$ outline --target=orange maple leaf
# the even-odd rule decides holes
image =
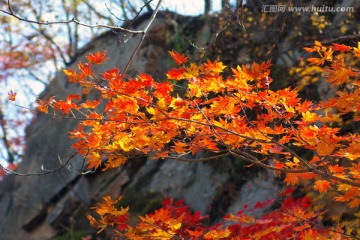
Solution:
[[[330,185],[329,181],[325,180],[318,180],[315,182],[314,189],[319,191],[320,193],[327,192],[327,191],[330,187]]]
[[[48,113],[48,106],[53,103],[54,99],[54,97],[50,97],[52,98],[49,98],[49,100],[45,101],[41,99],[38,99],[37,102],[38,106],[37,108],[40,112],[47,113]]]
[[[314,43],[315,46],[322,47],[322,43],[318,41],[315,40]]]
[[[68,77],[68,80],[69,82],[80,83],[84,81],[86,77],[85,74],[81,73],[78,74],[75,70],[70,69],[70,70],[65,69],[63,70],[64,74]]]
[[[308,52],[314,52],[318,51],[319,48],[317,47],[312,48],[304,47],[303,49]]]
[[[101,99],[97,99],[99,100],[95,100],[91,102],[92,101],[88,100],[84,103],[81,104],[81,107],[86,108],[92,108],[92,109],[99,105],[101,101]]]
[[[184,63],[188,62],[188,58],[183,54],[179,54],[179,53],[175,51],[175,52],[173,51],[169,51],[170,56],[171,56],[178,65],[180,65]]]
[[[93,217],[89,214],[86,214],[86,216],[89,221],[91,226],[95,228],[98,228],[100,225],[100,223]]]
[[[154,84],[154,80],[152,76],[148,74],[144,73],[141,73],[137,78],[138,80],[142,82],[144,86],[152,86]]]
[[[318,120],[318,117],[316,113],[307,111],[306,112],[302,112],[302,121],[305,122],[310,123],[314,122]]]
[[[295,185],[298,184],[300,179],[299,180],[299,175],[297,174],[291,173],[287,173],[286,175],[286,179],[285,177],[284,181],[287,185],[287,186],[291,185]]]
[[[217,229],[212,230],[208,232],[204,235],[204,239],[220,239],[227,238],[231,233],[229,229],[227,228],[223,230],[221,229],[217,230]]]
[[[63,114],[67,114],[71,109],[78,109],[78,106],[71,101],[71,99],[67,99],[66,101],[61,100],[54,103],[54,109],[61,111]]]
[[[87,57],[86,55],[86,58],[90,64],[101,64],[109,58],[107,58],[105,57],[106,53],[106,49],[103,53],[97,52],[94,56],[91,52]]]
[[[331,69],[329,69],[325,72],[327,72],[330,74],[328,78],[328,81],[333,83],[334,84],[342,84],[346,82],[348,82],[349,78],[357,75],[357,73],[345,67],[343,67],[337,64],[332,64],[331,67]]]
[[[207,69],[216,73],[221,73],[226,66],[223,65],[223,63],[215,60],[216,61],[212,62],[209,60],[206,62],[208,63],[204,63],[204,67]]]
[[[107,71],[100,74],[102,76],[103,80],[110,81],[116,78],[119,74],[119,70],[116,68],[112,68],[114,69],[111,69]]]
[[[79,62],[78,65],[79,70],[84,74],[86,75],[84,76],[91,76],[93,75],[92,71],[91,66],[90,64],[86,63]]]
[[[102,160],[100,154],[95,152],[94,152],[93,153],[87,156],[88,160],[87,163],[87,167],[88,169],[92,169],[92,167],[95,171],[102,163]]]
[[[338,165],[333,165],[335,166],[330,165],[328,168],[331,173],[342,173],[344,171],[344,167],[342,167]]]
[[[124,156],[118,155],[120,156],[114,155],[110,155],[108,158],[108,159],[105,164],[105,168],[102,170],[105,171],[111,168],[117,168],[121,166],[126,162],[127,158]]]
[[[11,101],[15,101],[16,99],[16,97],[17,93],[12,91],[11,89],[8,93],[9,100]]]
[[[323,60],[325,59],[319,58],[308,58],[307,61],[314,65],[323,65],[325,61]]]

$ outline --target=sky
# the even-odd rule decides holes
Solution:
[[[204,12],[204,1],[202,0],[165,0],[163,3],[163,8],[167,8],[170,10],[178,12],[179,14],[186,15],[196,15],[200,14]],[[213,11],[217,11],[220,9],[221,5],[221,0],[213,0],[212,12]]]

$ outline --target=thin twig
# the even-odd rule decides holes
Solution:
[[[180,157],[170,156],[164,157],[164,159],[169,159],[177,161],[190,162],[194,163],[198,162],[202,162],[209,161],[217,159],[231,155],[230,154],[230,152],[225,152],[227,153],[217,155],[215,156],[208,157],[196,159],[185,159]]]
[[[32,173],[20,173],[9,169],[0,164],[0,168],[7,173],[11,175],[22,176],[40,176],[55,173],[61,170],[67,166],[70,162],[70,160],[74,158],[77,154],[77,152],[74,152],[66,161],[66,162],[59,167],[54,169],[49,170],[45,169],[42,165],[41,167],[43,171],[44,172]]]
[[[122,74],[125,75],[133,60],[143,42],[148,31],[150,27],[155,19],[160,7],[162,0],[159,0],[157,5],[147,25],[142,32],[142,34],[141,38],[132,54],[123,71]]]
[[[142,30],[132,30],[118,26],[113,26],[105,24],[86,24],[79,21],[74,18],[69,20],[57,21],[43,21],[31,20],[20,16],[14,13],[11,6],[10,0],[8,0],[8,5],[9,11],[3,10],[5,9],[0,9],[0,11],[21,21],[24,21],[30,23],[41,25],[65,24],[74,23],[79,25],[82,26],[90,28],[105,28],[119,31],[123,31],[134,34],[142,34],[145,32]]]
[[[5,117],[1,108],[0,106],[0,127],[3,133],[2,139],[4,143],[7,154],[7,162],[11,164],[15,162],[15,153],[10,142],[8,138],[6,122]]]
[[[248,162],[252,163],[261,167],[276,171],[286,173],[301,173],[312,172],[308,169],[284,169],[271,166],[268,165],[263,163],[258,159],[252,155],[247,153],[234,150],[231,150],[230,153],[234,156],[242,159]]]
[[[193,44],[192,45],[198,49],[206,50],[205,51],[203,55],[200,59],[199,62],[200,62],[203,60],[207,53],[209,48],[214,46],[212,45],[214,45],[216,41],[218,36],[225,30],[230,23],[233,18],[235,17],[239,10],[243,7],[242,2],[239,4],[230,16],[222,27],[216,32],[209,45],[208,45],[204,47],[198,47]]]

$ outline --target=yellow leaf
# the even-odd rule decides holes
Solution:
[[[170,227],[172,231],[175,231],[181,228],[182,224],[180,221],[179,223],[171,225]]]
[[[311,113],[313,112],[305,111],[307,112],[303,112],[302,115],[302,121],[305,122],[314,122],[318,120],[318,117],[316,113]]]
[[[154,115],[155,115],[155,109],[152,107],[147,107],[146,109],[149,114]]]
[[[354,52],[355,56],[358,56],[356,57],[360,58],[360,42],[358,42],[358,47],[357,48],[353,47]]]
[[[286,175],[286,179],[285,177],[284,182],[286,182],[287,186],[290,185],[295,185],[299,183],[299,178],[298,174],[288,173]]]
[[[344,34],[347,30],[347,28],[344,24],[343,27],[342,25],[340,29],[341,33],[343,33]]]
[[[100,154],[96,152],[93,152],[87,156],[88,162],[87,161],[88,166],[86,166],[90,169],[94,168],[95,170],[101,165],[102,161]]]
[[[124,138],[123,140],[119,140],[118,143],[122,150],[126,152],[132,151],[131,150],[135,147],[131,145],[129,140],[128,137]]]
[[[116,154],[118,155],[110,155],[108,159],[105,164],[105,168],[102,170],[105,171],[110,168],[116,168],[121,166],[126,162],[127,158],[124,156],[120,155]]]
[[[184,153],[188,151],[188,146],[189,148],[188,144],[181,142],[176,141],[175,143],[174,141],[175,147],[174,145],[174,150],[176,153],[180,153],[180,154]]]
[[[221,73],[226,66],[221,62],[214,60],[216,61],[212,62],[209,60],[206,62],[208,63],[204,63],[204,66],[206,69],[216,73]]]
[[[211,239],[211,240],[227,238],[231,233],[229,229],[227,228],[224,230],[219,229],[221,230],[212,230],[208,232],[204,235],[204,239]]]
[[[314,45],[319,47],[323,47],[322,46],[321,42],[317,41],[314,41]]]
[[[339,191],[343,191],[344,192],[348,191],[352,188],[351,185],[345,184],[339,184],[337,190]]]
[[[325,63],[324,59],[320,58],[307,58],[309,59],[305,59],[312,64],[317,65],[323,65]]]

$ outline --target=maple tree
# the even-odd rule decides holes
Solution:
[[[92,66],[103,63],[106,59],[106,52],[89,54],[86,58],[87,62],[78,64],[79,70],[70,69],[64,70],[70,81],[83,87],[82,95],[70,95],[65,99],[50,98],[38,101],[38,110],[55,118],[75,118],[83,121],[69,136],[76,141],[73,146],[79,154],[85,155],[88,169],[105,170],[122,166],[136,156],[147,155],[154,159],[170,159],[190,162],[211,161],[221,157],[232,156],[254,165],[273,170],[288,186],[304,184],[321,194],[328,194],[338,201],[343,202],[354,208],[359,207],[359,140],[357,131],[343,132],[342,125],[359,121],[358,111],[358,70],[349,63],[349,57],[355,62],[359,57],[359,46],[352,47],[341,44],[326,46],[316,41],[315,46],[304,50],[319,54],[306,61],[319,72],[324,73],[337,92],[335,97],[319,103],[301,99],[295,89],[287,88],[275,91],[269,89],[272,82],[270,75],[271,63],[265,62],[226,68],[223,62],[209,60],[203,64],[189,63],[186,56],[173,51],[168,52],[178,66],[168,71],[166,81],[156,82],[149,74],[141,73],[135,79],[125,75],[126,69],[122,71],[115,68],[99,74],[95,73]],[[115,227],[115,235],[130,238],[203,238],[208,239],[249,238],[253,239],[286,237],[310,239],[321,238],[349,238],[340,226],[329,230],[321,224],[322,211],[314,210],[308,197],[298,199],[292,198],[290,188],[282,196],[283,200],[279,208],[255,220],[245,209],[224,216],[224,221],[214,226],[205,226],[202,221],[206,216],[191,212],[182,201],[165,200],[161,209],[138,219],[130,214],[127,206],[117,209],[118,201],[107,197],[95,209],[99,217],[88,216],[89,222],[101,232],[108,227]],[[212,152],[211,157],[198,159],[193,156],[200,151]],[[254,208],[261,208],[274,202],[258,202]],[[9,100],[14,102],[17,92],[9,91]],[[42,51],[46,58],[53,59],[53,52]],[[18,68],[26,67],[27,61],[14,62],[20,64]],[[100,93],[100,97],[92,97],[93,92]],[[350,114],[351,120],[344,121]],[[82,101],[88,95],[90,100]],[[264,22],[269,18],[260,18]],[[8,169],[13,170],[11,163]]]
[[[83,102],[80,95],[70,95],[64,100],[49,99],[39,101],[38,110],[54,117],[69,117],[81,120],[77,129],[71,132],[69,137],[75,139],[73,147],[80,154],[85,156],[88,169],[107,169],[120,167],[133,156],[146,155],[154,159],[169,159],[192,162],[209,161],[220,157],[232,155],[253,165],[273,170],[289,187],[309,182],[315,191],[322,193],[333,192],[335,201],[346,202],[352,209],[360,206],[359,153],[360,139],[357,131],[341,133],[342,116],[352,112],[352,121],[359,121],[359,84],[357,70],[347,64],[349,57],[359,60],[360,48],[336,44],[325,46],[315,40],[315,46],[304,49],[309,52],[315,52],[318,56],[306,59],[311,64],[321,66],[329,81],[337,90],[335,97],[318,103],[299,98],[297,89],[286,88],[275,91],[269,89],[271,61],[231,68],[232,74],[224,77],[223,71],[226,67],[222,62],[209,60],[203,64],[189,63],[186,56],[173,51],[169,52],[177,66],[167,72],[167,81],[156,82],[149,74],[141,73],[135,78],[126,77],[116,67],[96,75],[91,66],[105,62],[107,52],[88,54],[86,63],[78,62],[78,70],[70,69],[63,70],[70,82],[83,86],[82,94],[86,95],[95,90],[101,97]],[[198,213],[192,214],[182,201],[174,203],[171,199],[165,200],[162,208],[139,219],[135,224],[130,217],[127,207],[115,208],[118,201],[107,197],[95,209],[100,218],[96,219],[89,215],[90,223],[101,231],[110,226],[116,226],[115,234],[133,239],[144,237],[171,238],[238,239],[242,236],[253,239],[270,238],[285,236],[307,239],[334,237],[346,238],[339,225],[337,229],[315,228],[321,213],[313,210],[308,197],[296,199],[288,195],[279,209],[256,220],[242,211],[224,216],[226,221],[210,227],[201,226],[201,219],[206,218]],[[200,150],[212,152],[213,156],[200,159],[188,159]],[[180,81],[185,87],[185,94],[179,95],[174,89]],[[10,101],[15,99],[14,92],[9,92]],[[260,207],[270,203],[259,203],[254,207]]]

